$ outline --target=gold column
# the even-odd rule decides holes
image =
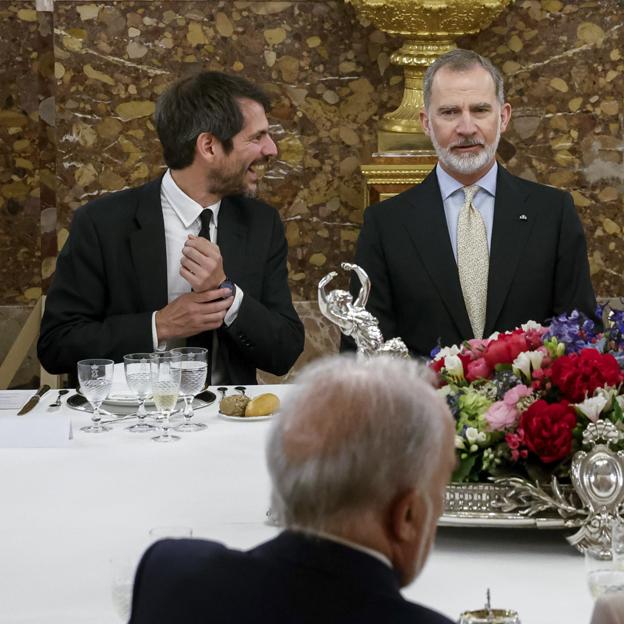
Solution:
[[[401,48],[391,56],[391,62],[404,68],[404,90],[402,102],[396,110],[385,114],[379,123],[377,150],[362,167],[367,183],[366,201],[370,203],[389,197],[423,180],[437,160],[433,147],[420,126],[420,111],[423,107],[423,77],[426,70],[437,57],[456,47],[455,40],[464,35],[476,33],[490,24],[512,0],[347,0],[363,16],[385,33],[403,35],[405,40]]]

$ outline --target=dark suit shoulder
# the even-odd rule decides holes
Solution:
[[[510,173],[505,169],[500,166],[501,180],[505,182],[526,195],[539,195],[540,199],[544,199],[552,201],[562,201],[563,198],[570,196],[569,192],[556,187],[551,186],[540,183],[517,176]]]
[[[87,217],[95,221],[110,222],[117,225],[123,217],[134,217],[134,209],[144,193],[151,193],[159,199],[161,178],[158,178],[140,186],[121,190],[106,194],[92,200],[77,209],[74,214],[74,219],[79,219]],[[160,203],[158,203],[158,207],[160,210]]]
[[[246,218],[262,220],[266,220],[281,219],[277,209],[269,204],[257,198],[252,198],[241,195],[232,195],[225,197],[222,201],[222,206],[224,203],[235,207],[243,213]]]

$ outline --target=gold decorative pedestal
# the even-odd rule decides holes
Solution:
[[[456,47],[455,40],[464,35],[477,33],[492,22],[512,0],[347,0],[363,16],[384,32],[403,35],[405,40],[401,48],[391,56],[391,62],[404,68],[405,81],[402,102],[396,110],[386,114],[379,123],[378,136],[378,151],[361,167],[367,181],[367,198],[371,203],[391,196],[423,180],[437,161],[433,148],[420,123],[420,111],[424,107],[423,92],[423,75],[436,58]]]

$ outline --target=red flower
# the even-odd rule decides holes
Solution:
[[[584,349],[579,353],[566,355],[556,359],[552,365],[552,383],[558,387],[564,397],[574,403],[582,402],[587,396],[591,397],[596,389],[605,385],[616,386],[622,381],[622,374],[615,358],[610,354],[602,354],[594,349]]]
[[[552,405],[541,399],[528,406],[527,410],[521,415],[519,426],[524,432],[524,441],[529,450],[536,454],[543,463],[551,463],[564,458],[571,453],[572,445],[572,432],[576,424],[576,417],[575,413],[566,400]]]
[[[516,330],[509,334],[502,334],[495,340],[489,343],[485,352],[484,358],[488,365],[493,368],[498,364],[511,364],[520,353],[529,349],[525,336],[522,330]]]
[[[464,365],[465,367],[465,377],[468,383],[480,378],[489,378],[492,370],[483,357],[475,360],[471,361]]]

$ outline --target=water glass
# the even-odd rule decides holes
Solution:
[[[137,395],[139,406],[137,412],[138,423],[126,428],[128,431],[139,433],[153,431],[156,427],[144,421],[147,414],[145,407],[145,400],[151,393],[151,353],[132,353],[124,356],[124,368],[127,385],[133,393]]]
[[[585,550],[585,565],[588,585],[593,598],[595,599],[603,595],[624,592],[624,569],[618,569],[615,564],[614,558],[608,548],[604,548],[598,547],[590,547]]]
[[[194,412],[192,404],[196,395],[204,389],[207,375],[207,361],[208,353],[207,349],[199,347],[179,347],[171,350],[180,354],[182,359],[180,363],[181,373],[180,393],[183,398],[185,403],[184,414],[185,421],[174,429],[178,431],[193,432],[204,429],[206,425],[202,423],[191,422]]]
[[[170,424],[170,416],[176,405],[180,388],[181,372],[180,363],[182,356],[178,353],[168,352],[158,352],[150,354],[151,373],[152,393],[155,404],[159,411],[162,433],[152,439],[157,442],[166,443],[178,441],[180,437],[169,434]]]
[[[110,427],[105,426],[100,423],[101,417],[99,410],[102,403],[108,396],[112,386],[114,366],[114,361],[109,359],[87,359],[77,362],[77,368],[80,391],[89,402],[93,408],[92,415],[92,425],[80,428],[82,432],[97,433],[109,431]]]
[[[618,570],[624,571],[624,521],[621,517],[617,516],[613,521],[611,525],[612,551],[614,567]]]

